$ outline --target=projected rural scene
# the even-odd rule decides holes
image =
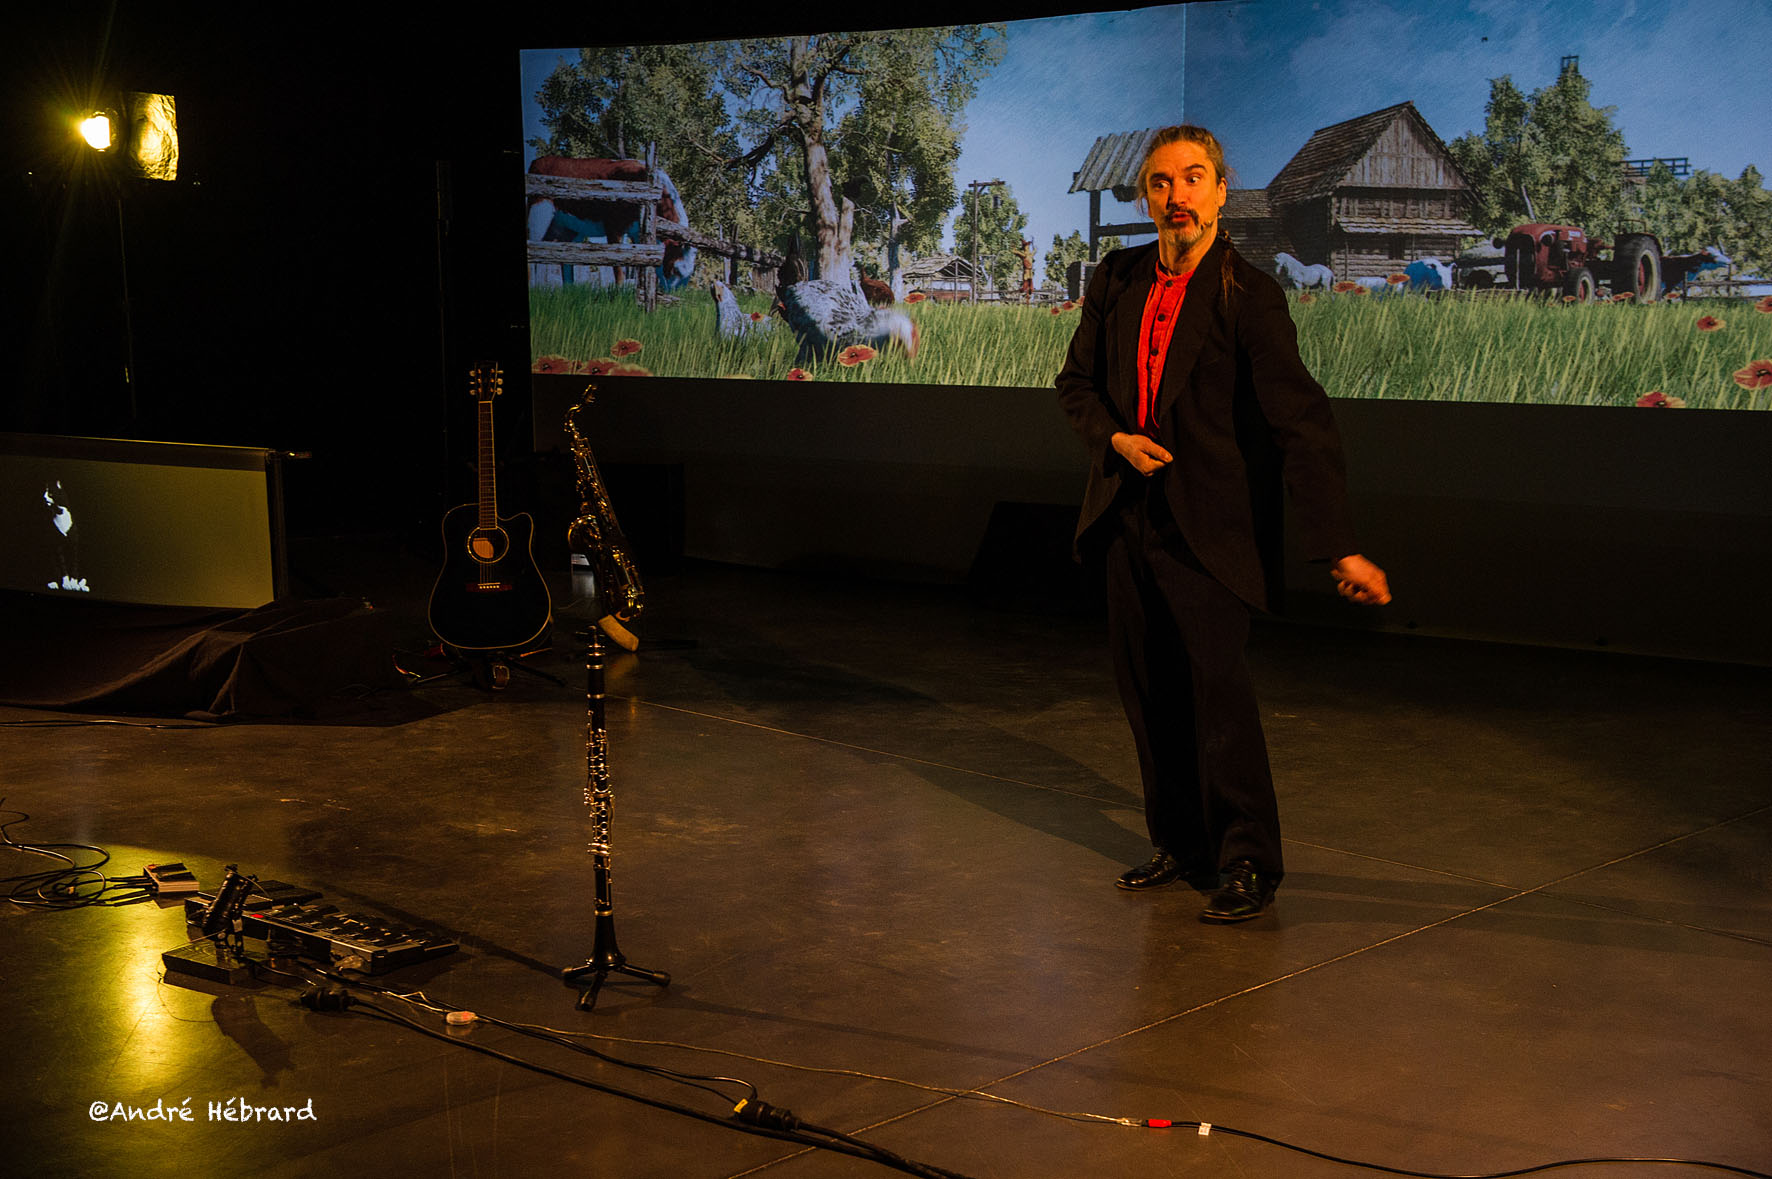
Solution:
[[[1275,1],[1175,6],[1011,23],[620,48],[530,50],[523,55],[532,358],[537,372],[1050,387],[1096,258],[1152,236],[1133,200],[1140,154],[1156,126],[1190,120],[1217,130],[1234,169],[1222,225],[1242,253],[1289,289],[1304,356],[1333,396],[1772,409],[1772,196],[1757,165],[1772,152],[1751,79],[1716,68],[1733,46],[1772,37],[1772,11],[1757,3],[1684,3],[1646,11],[1589,4],[1445,6],[1424,0],[1320,5]]]

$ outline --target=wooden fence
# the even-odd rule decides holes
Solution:
[[[560,199],[609,201],[636,206],[637,240],[610,242],[529,241],[527,251],[529,264],[630,268],[636,276],[636,299],[647,312],[656,309],[659,300],[657,268],[665,263],[665,238],[728,258],[728,280],[736,285],[738,265],[750,267],[752,286],[772,291],[774,271],[783,263],[782,255],[695,231],[685,224],[658,216],[657,209],[665,190],[656,167],[656,146],[648,145],[645,155],[646,181],[588,180],[532,175],[526,177],[526,195]]]
[[[1731,265],[1726,277],[1718,278],[1689,280],[1680,284],[1676,287],[1684,298],[1700,298],[1713,294],[1727,295],[1735,293],[1736,297],[1754,297],[1745,293],[1745,287],[1757,287],[1766,285],[1766,279],[1756,276],[1745,276],[1737,273]],[[1737,288],[1736,293],[1729,288]]]

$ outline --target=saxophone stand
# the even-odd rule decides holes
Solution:
[[[594,929],[591,955],[582,965],[562,970],[563,983],[580,991],[576,1007],[582,1011],[593,1011],[600,990],[610,974],[621,974],[663,987],[669,985],[670,974],[631,965],[619,949],[616,940],[610,866],[611,795],[607,761],[608,742],[605,721],[604,634],[595,622],[589,624],[587,638],[587,721],[586,740],[587,774],[584,796],[592,830],[589,850],[593,859],[594,887]]]

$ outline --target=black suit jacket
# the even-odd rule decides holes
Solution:
[[[1329,562],[1357,552],[1350,520],[1341,445],[1327,396],[1302,363],[1284,294],[1274,279],[1243,260],[1222,232],[1191,277],[1166,357],[1157,398],[1158,440],[1175,458],[1157,477],[1185,540],[1212,575],[1246,602],[1259,609],[1278,609],[1282,547],[1282,485],[1291,498],[1305,557]],[[1081,319],[1056,382],[1061,406],[1087,446],[1092,462],[1075,539],[1079,555],[1088,553],[1124,488],[1141,492],[1143,479],[1110,446],[1112,433],[1137,433],[1137,355],[1144,302],[1153,282],[1158,248],[1153,244],[1109,253],[1094,270],[1081,310]],[[1228,296],[1223,282],[1227,267],[1232,281]]]

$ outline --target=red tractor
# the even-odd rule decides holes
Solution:
[[[1614,248],[1573,226],[1532,223],[1516,227],[1505,239],[1494,243],[1503,250],[1505,278],[1510,288],[1527,291],[1558,292],[1582,302],[1594,300],[1602,283],[1615,295],[1632,294],[1638,302],[1654,302],[1662,293],[1662,251],[1658,238],[1644,231],[1621,234]]]

